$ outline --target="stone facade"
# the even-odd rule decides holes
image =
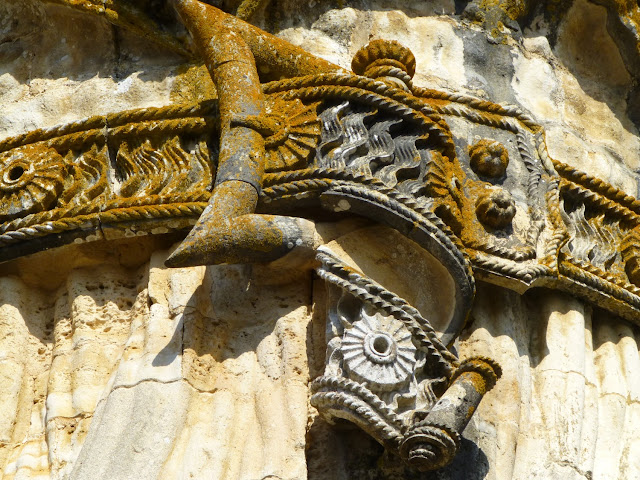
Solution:
[[[395,479],[640,479],[640,322],[639,227],[640,95],[640,10],[634,2],[575,0],[571,2],[335,1],[133,1],[6,0],[0,4],[0,306],[0,469],[3,479]]]

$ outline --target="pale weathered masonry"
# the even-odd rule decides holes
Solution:
[[[640,7],[636,1],[260,0],[3,0],[0,4],[0,420],[0,479],[205,479],[226,480],[469,479],[640,479],[640,184]]]

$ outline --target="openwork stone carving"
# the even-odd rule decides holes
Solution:
[[[328,318],[328,338],[327,365],[324,375],[313,381],[311,402],[327,420],[346,419],[361,427],[389,449],[401,456],[409,465],[424,471],[443,467],[453,460],[460,444],[460,436],[486,391],[493,387],[501,374],[500,366],[488,359],[472,359],[462,362],[443,345],[430,322],[403,299],[343,262],[322,246],[318,258],[323,264],[317,271],[333,290],[334,297]]]
[[[219,97],[205,102],[114,113],[6,139],[0,142],[0,261],[66,244],[192,229],[185,241],[167,262],[169,266],[263,262],[279,259],[298,247],[311,249],[308,218],[359,215],[392,228],[432,255],[454,279],[454,307],[448,329],[438,333],[416,307],[360,272],[347,268],[328,251],[320,251],[318,273],[336,293],[325,374],[312,383],[312,402],[329,421],[341,418],[354,422],[410,464],[427,471],[451,463],[459,444],[459,436],[483,395],[500,377],[500,368],[487,358],[460,360],[447,348],[463,328],[473,298],[475,277],[521,292],[537,285],[565,290],[639,324],[640,300],[637,229],[640,224],[640,202],[609,185],[549,157],[542,127],[520,109],[468,96],[413,86],[415,59],[409,50],[394,42],[374,41],[355,56],[351,73],[196,0],[178,0],[174,5],[211,73]],[[164,42],[180,52],[188,48],[181,40],[165,37]]]

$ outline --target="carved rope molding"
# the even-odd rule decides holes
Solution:
[[[414,88],[412,94],[363,76],[334,74],[285,80],[264,85],[269,105],[282,115],[282,129],[267,140],[267,166],[257,211],[287,214],[298,208],[316,207],[336,211],[341,200],[348,199],[351,211],[397,227],[400,215],[412,223],[419,217],[429,221],[441,242],[457,249],[461,266],[469,257],[475,277],[521,292],[535,285],[565,290],[638,324],[640,297],[637,252],[640,247],[640,201],[601,181],[547,156],[543,130],[515,107],[508,107],[461,95]],[[201,104],[139,109],[35,131],[0,141],[0,259],[4,261],[62,244],[181,230],[193,224],[206,205],[215,175],[218,136],[216,101]],[[500,155],[509,159],[501,177],[484,176],[478,164],[501,164]],[[367,211],[370,204],[390,212],[387,219]],[[518,215],[529,228],[513,228]],[[462,136],[465,130],[482,133]],[[350,138],[345,129],[357,132]]]
[[[170,266],[274,260],[288,253],[303,239],[300,217],[360,215],[393,228],[433,255],[451,275],[455,288],[453,315],[446,330],[437,334],[427,318],[405,300],[325,250],[318,251],[318,274],[338,295],[358,302],[358,310],[333,329],[325,375],[312,382],[312,403],[330,421],[340,418],[353,422],[416,468],[429,471],[453,461],[461,433],[484,394],[500,377],[500,367],[486,357],[461,360],[447,349],[462,329],[473,299],[475,278],[522,292],[536,285],[565,290],[640,325],[640,202],[603,182],[548,157],[542,128],[517,107],[496,104],[468,96],[417,87],[411,84],[416,62],[409,50],[394,42],[374,41],[355,55],[351,74],[209,6],[190,0],[173,2],[211,72],[220,98],[197,104],[132,110],[32,132],[0,141],[0,262],[66,244],[194,229],[168,262]],[[288,78],[261,84],[257,72],[262,64]],[[213,37],[225,48],[207,50]]]

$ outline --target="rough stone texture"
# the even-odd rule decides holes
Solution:
[[[123,479],[128,478],[310,479],[640,479],[640,362],[638,329],[568,296],[540,289],[521,295],[480,283],[472,320],[457,346],[461,356],[490,355],[502,364],[504,376],[484,400],[465,433],[460,457],[442,472],[422,475],[409,471],[358,430],[329,428],[308,405],[308,379],[321,374],[324,364],[324,289],[310,275],[266,281],[282,271],[244,267],[217,267],[168,270],[161,266],[169,251],[168,241],[143,239],[106,245],[92,244],[38,254],[0,266],[0,470],[4,479]],[[471,94],[495,101],[521,104],[546,128],[550,155],[637,195],[640,146],[638,127],[630,118],[626,100],[635,83],[607,29],[606,8],[586,0],[577,0],[556,25],[535,14],[522,31],[491,32],[460,15],[459,1],[405,2],[398,11],[398,1],[344,2],[344,9],[331,2],[284,2],[258,19],[295,44],[348,68],[352,55],[372,38],[398,39],[417,56],[416,84]],[[204,69],[105,21],[58,6],[31,1],[5,0],[0,5],[0,138],[93,115],[130,108],[196,100],[211,94],[211,83]]]
[[[109,247],[106,255],[70,248],[63,260],[74,264],[59,287],[47,291],[48,283],[43,277],[38,284],[27,285],[28,278],[2,276],[2,398],[2,478],[91,478],[130,479],[133,471],[147,478],[276,478],[296,479],[305,477],[305,437],[307,418],[306,330],[310,316],[310,280],[287,285],[259,285],[250,275],[250,267],[222,267],[169,270],[162,266],[169,252],[158,248],[137,267],[127,269],[113,261],[124,250],[131,248],[131,242]],[[46,260],[41,256],[22,261],[24,272],[29,272],[30,263]]]

